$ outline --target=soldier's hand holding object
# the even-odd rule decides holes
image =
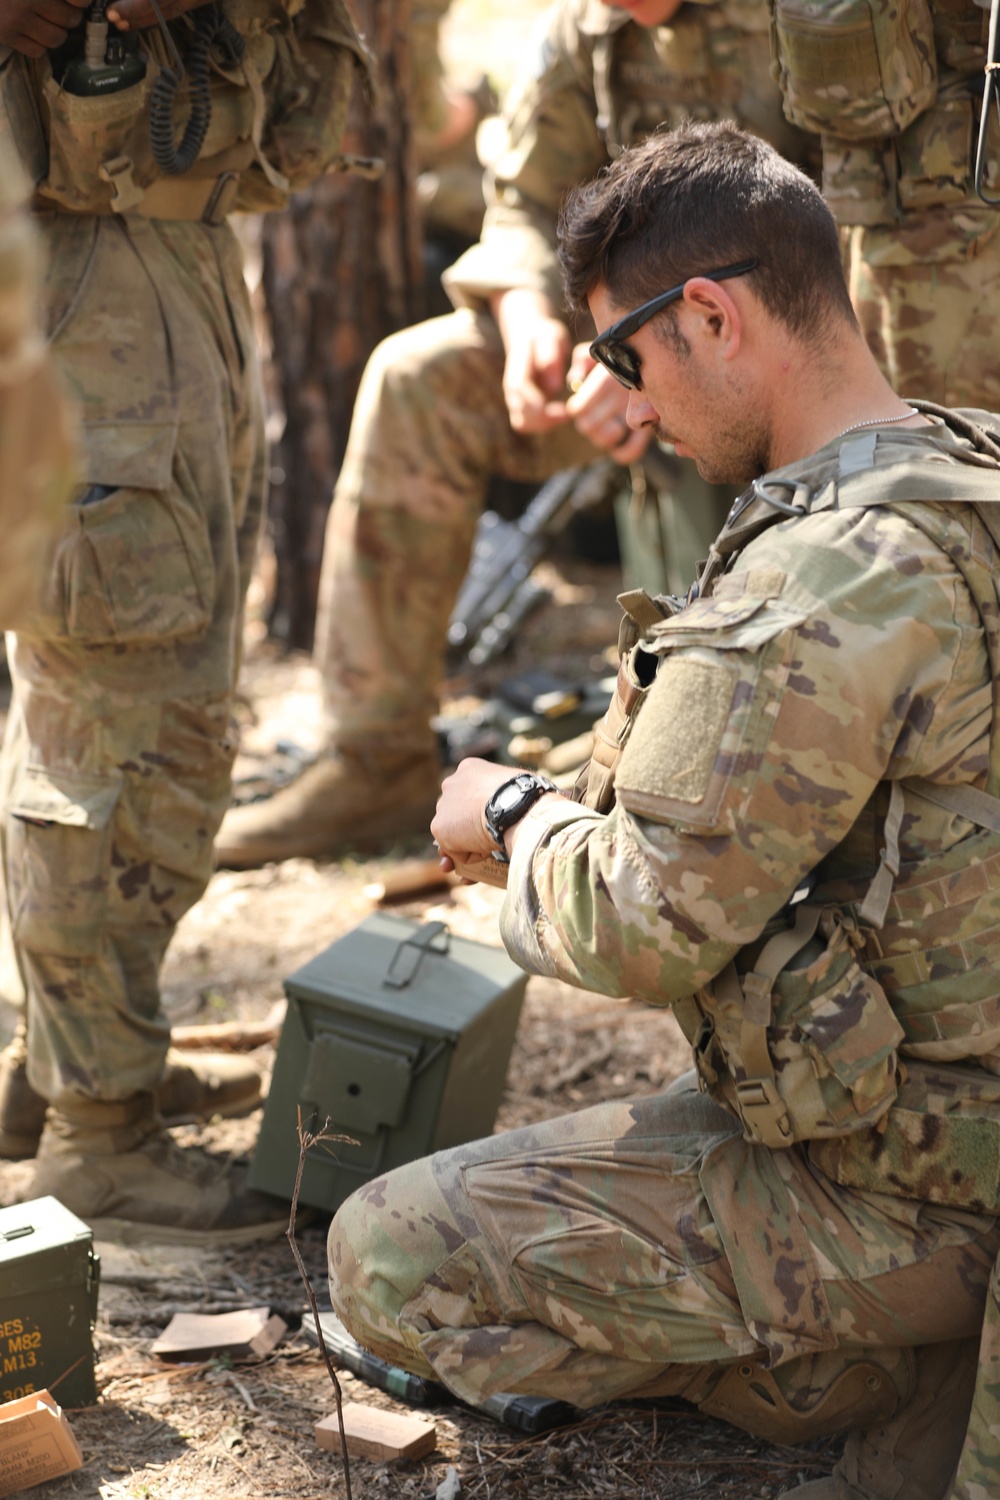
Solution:
[[[29,57],[41,57],[47,49],[59,46],[65,41],[69,31],[80,24],[88,0],[3,0],[0,4],[0,45],[7,46]]]
[[[469,757],[461,761],[454,773],[445,780],[431,826],[431,833],[442,855],[442,869],[455,871],[468,881],[480,881],[502,887],[506,885],[507,867],[493,858],[497,848],[484,820],[485,805],[498,787],[511,780],[515,768]]]
[[[627,417],[629,394],[590,354],[586,344],[575,347],[567,381],[573,393],[566,403],[566,413],[581,433],[598,448],[608,452],[616,461],[626,465],[636,461],[648,446],[652,434],[647,430],[634,431],[628,426]]]
[[[542,293],[528,288],[513,288],[497,294],[491,300],[491,309],[502,336],[506,357],[503,379],[503,393],[511,424],[516,432],[543,432],[568,422],[564,398],[566,374],[571,347],[569,330]]]

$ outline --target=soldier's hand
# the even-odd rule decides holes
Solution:
[[[0,0],[0,44],[33,58],[41,57],[49,49],[62,45],[70,31],[80,24],[88,0]]]
[[[493,310],[507,351],[502,387],[510,421],[515,431],[529,433],[547,431],[568,421],[565,400],[565,381],[571,348],[569,331],[542,294],[526,289],[511,289],[493,301]]]
[[[467,880],[480,879],[492,884],[505,884],[506,866],[497,864],[493,857],[496,847],[484,821],[485,806],[494,791],[517,773],[514,768],[468,756],[460,762],[454,773],[444,781],[431,827],[431,833],[441,853],[443,868],[455,870]],[[519,824],[507,834],[508,848],[513,845]]]
[[[157,24],[157,17],[148,0],[114,0],[107,12],[109,20],[121,30],[143,29]],[[165,20],[172,20],[189,11],[206,4],[210,0],[159,0],[159,8]]]
[[[594,361],[586,345],[579,345],[574,351],[568,378],[573,394],[566,403],[567,414],[580,432],[598,448],[608,453],[619,463],[627,465],[639,459],[651,440],[650,429],[632,430],[627,421],[629,393],[605,368]]]

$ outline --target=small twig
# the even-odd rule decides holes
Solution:
[[[343,1416],[341,1388],[325,1341],[314,1291],[295,1238],[295,1224],[301,1183],[307,1152],[313,1145],[330,1141],[354,1145],[360,1144],[348,1136],[333,1134],[327,1131],[328,1118],[318,1132],[311,1132],[303,1128],[301,1106],[297,1108],[297,1130],[300,1149],[286,1235],[306,1291],[315,1324],[319,1347],[334,1390],[346,1490],[346,1500],[352,1500],[350,1470]]]

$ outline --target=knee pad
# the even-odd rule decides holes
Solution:
[[[911,1398],[915,1385],[915,1359],[912,1349],[860,1349],[849,1353],[838,1349],[769,1370],[756,1360],[744,1360],[727,1368],[708,1396],[698,1402],[699,1409],[768,1441],[789,1445],[854,1429],[888,1422]]]

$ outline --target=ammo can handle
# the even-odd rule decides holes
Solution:
[[[443,921],[434,921],[426,924],[400,943],[395,952],[382,982],[384,987],[400,989],[407,987],[414,980],[424,955],[430,949],[442,953],[447,953],[450,941],[450,932]],[[443,937],[443,943],[439,944],[436,940]]]

